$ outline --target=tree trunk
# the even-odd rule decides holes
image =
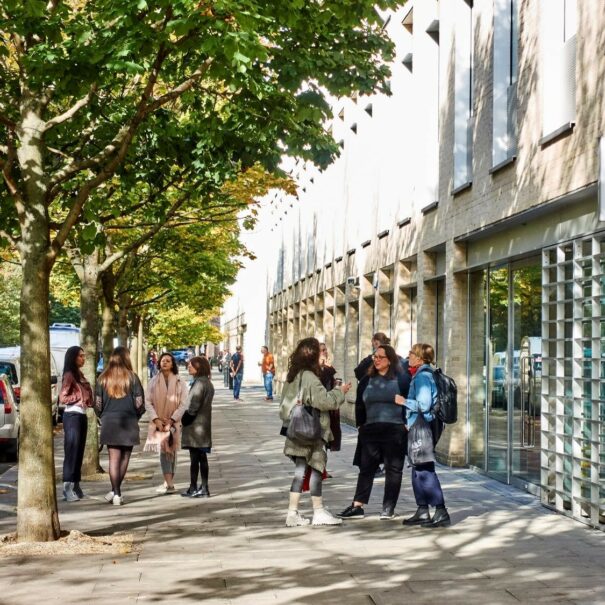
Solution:
[[[130,354],[132,366],[134,371],[138,374],[138,363],[139,341],[138,337],[139,327],[139,323],[140,319],[138,316],[133,319],[133,325],[131,341],[130,346]]]
[[[101,278],[102,288],[102,326],[101,330],[102,340],[102,350],[104,363],[108,360],[114,347],[115,325],[115,310],[114,312],[115,302],[114,294],[115,288],[115,280],[111,269],[104,272]]]
[[[146,375],[146,356],[145,354],[146,348],[144,344],[144,338],[143,334],[144,320],[142,316],[139,320],[138,331],[138,348],[137,355],[138,365],[137,374],[142,381]]]
[[[60,534],[55,485],[55,476],[50,393],[49,290],[49,281],[52,262],[50,257],[49,220],[44,200],[46,184],[44,180],[40,120],[33,110],[22,107],[22,123],[18,133],[20,140],[18,159],[24,181],[25,201],[19,213],[21,236],[19,247],[23,273],[20,313],[21,364],[21,386],[18,482],[17,537],[20,542],[47,541],[56,540]]]
[[[128,339],[129,333],[128,326],[127,311],[124,307],[120,305],[118,313],[118,337],[120,346],[128,347]]]
[[[99,304],[100,294],[99,271],[99,251],[95,250],[91,255],[82,255],[82,268],[80,302],[81,318],[81,345],[87,355],[83,371],[94,391],[96,380],[96,372],[100,323],[99,322]],[[82,476],[91,475],[102,470],[99,463],[99,447],[97,419],[94,410],[87,410],[88,427],[86,443],[82,467]]]

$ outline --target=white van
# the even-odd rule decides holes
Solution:
[[[21,391],[20,368],[20,362],[21,350],[19,346],[0,348],[0,374],[6,374],[10,381],[15,397],[19,403]],[[55,355],[51,350],[51,356],[50,360],[51,368],[51,383],[50,402],[53,418],[55,421],[58,413],[58,397],[60,390],[61,376]],[[61,358],[61,363],[63,362],[63,358]]]

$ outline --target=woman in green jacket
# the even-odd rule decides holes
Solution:
[[[286,382],[283,388],[280,409],[280,417],[283,423],[282,433],[286,434],[292,411],[299,401],[320,411],[321,439],[312,444],[304,444],[286,437],[284,453],[295,462],[295,472],[291,487],[289,505],[285,525],[290,527],[310,524],[308,520],[299,514],[298,507],[302,491],[303,482],[306,470],[310,467],[310,490],[314,511],[312,525],[336,525],[343,522],[324,508],[322,497],[322,474],[325,470],[327,458],[326,445],[333,437],[330,428],[329,411],[339,409],[350,387],[350,383],[341,385],[328,392],[320,381],[320,367],[319,363],[320,347],[319,341],[314,338],[307,338],[298,342],[295,350],[290,357]]]

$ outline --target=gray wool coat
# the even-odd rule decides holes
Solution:
[[[181,445],[183,449],[190,448],[195,448],[212,447],[211,422],[212,408],[212,404],[214,393],[214,387],[208,377],[198,377],[194,382],[190,389],[187,399],[187,412],[196,417],[192,424],[183,427],[181,441]]]
[[[284,449],[284,454],[289,457],[304,457],[308,465],[321,472],[325,470],[327,459],[325,444],[332,440],[333,436],[330,427],[329,411],[338,409],[344,403],[345,397],[341,389],[334,389],[328,392],[314,373],[310,371],[304,371],[297,375],[292,383],[285,383],[282,392],[280,407],[280,417],[285,428],[288,424],[291,412],[298,399],[299,388],[304,403],[320,410],[320,423],[322,430],[322,440],[312,445],[303,445],[286,438]]]

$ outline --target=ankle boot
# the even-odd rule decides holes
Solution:
[[[422,527],[428,527],[433,528],[451,526],[451,520],[448,512],[445,507],[440,507],[436,509],[433,518],[428,521],[421,523]]]
[[[409,518],[403,520],[402,524],[410,526],[413,525],[419,525],[426,522],[430,522],[430,516],[428,506],[418,506],[417,510],[413,516]]]

